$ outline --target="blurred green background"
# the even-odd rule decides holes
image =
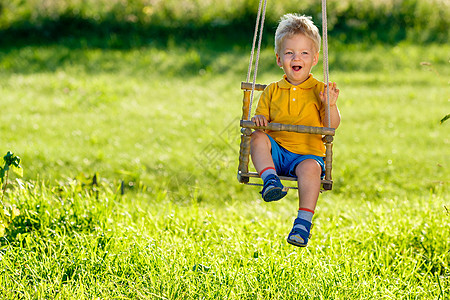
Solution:
[[[248,40],[248,33],[252,31],[259,1],[254,0],[77,0],[0,0],[0,36],[3,46],[25,38],[28,42],[53,42],[60,39],[75,38],[91,38],[90,42],[110,47],[132,47],[163,40],[169,37],[188,38],[228,38]],[[337,37],[340,42],[360,41],[392,43],[407,40],[415,43],[434,42],[446,43],[449,37],[450,5],[448,0],[328,0],[328,26],[332,36]],[[317,21],[321,18],[321,1],[315,0],[297,1],[280,0],[267,2],[266,29],[270,37],[280,16],[286,12],[298,11],[311,16]],[[94,37],[103,38],[95,41]]]

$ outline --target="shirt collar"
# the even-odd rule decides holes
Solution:
[[[313,77],[311,73],[306,81],[296,86],[302,89],[308,89],[312,88],[317,85],[318,81],[318,80]],[[289,89],[294,86],[293,85],[287,81],[287,76],[285,75],[283,75],[283,79],[281,79],[278,83],[279,88],[288,89]]]

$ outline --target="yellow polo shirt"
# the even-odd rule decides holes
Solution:
[[[269,84],[260,97],[255,114],[265,116],[269,122],[297,125],[302,125],[319,127],[323,127],[323,122],[325,114],[325,108],[320,99],[319,93],[324,90],[324,84],[316,79],[310,74],[309,78],[304,82],[296,86],[289,83],[286,79],[286,74],[280,81]],[[325,157],[325,149],[321,135],[308,134],[280,131],[267,131],[268,134],[280,145],[291,152],[304,155],[308,154]]]

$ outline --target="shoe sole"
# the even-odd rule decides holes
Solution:
[[[288,238],[287,237],[287,242],[292,245],[299,247],[306,247],[307,245],[307,243],[302,244],[302,243],[297,242],[293,240],[291,240]],[[311,230],[313,229],[314,225],[315,224],[311,224],[310,231],[308,239],[308,242],[310,238],[311,240]]]
[[[298,243],[294,241],[287,239],[287,242],[292,245],[299,247],[306,247],[307,245],[308,244],[304,244]]]
[[[271,202],[279,200],[283,198],[287,193],[283,191],[284,190],[278,187],[273,187],[273,188],[267,191],[266,192],[263,196],[264,201],[267,202]]]

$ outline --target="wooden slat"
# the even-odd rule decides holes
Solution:
[[[244,128],[277,131],[285,131],[301,133],[317,134],[324,135],[329,135],[334,136],[335,132],[334,128],[321,127],[317,127],[298,125],[294,125],[275,123],[270,123],[266,126],[257,126],[254,122],[250,121],[240,120],[240,126]]]
[[[248,168],[250,151],[250,144],[251,136],[247,134],[243,133],[241,136],[240,150],[239,161],[239,165],[238,169],[239,173],[246,173],[248,172]],[[238,177],[241,183],[248,183],[248,177]]]
[[[332,158],[333,154],[332,149],[333,144],[330,142],[328,142],[324,145],[326,145],[326,149],[325,166],[325,178],[328,180],[332,180]]]
[[[252,91],[244,90],[243,104],[242,109],[242,115],[241,119],[243,120],[247,120],[248,118],[249,112],[249,108],[251,92]]]
[[[256,172],[250,172],[244,173],[240,172],[240,176],[244,177],[255,178],[260,178],[259,174]],[[297,177],[290,177],[284,176],[280,176],[278,177],[282,180],[289,181],[297,181]],[[334,182],[331,180],[322,179],[321,182],[323,184],[331,184]]]
[[[253,84],[249,82],[241,82],[241,89],[244,90],[252,90],[252,86]],[[255,84],[255,90],[258,91],[263,91],[265,89],[267,85],[261,84]]]
[[[260,178],[259,174],[256,172],[249,172],[247,173],[241,173],[241,176],[245,177]],[[296,177],[292,177],[280,176],[278,177],[282,180],[295,181],[298,179]]]

